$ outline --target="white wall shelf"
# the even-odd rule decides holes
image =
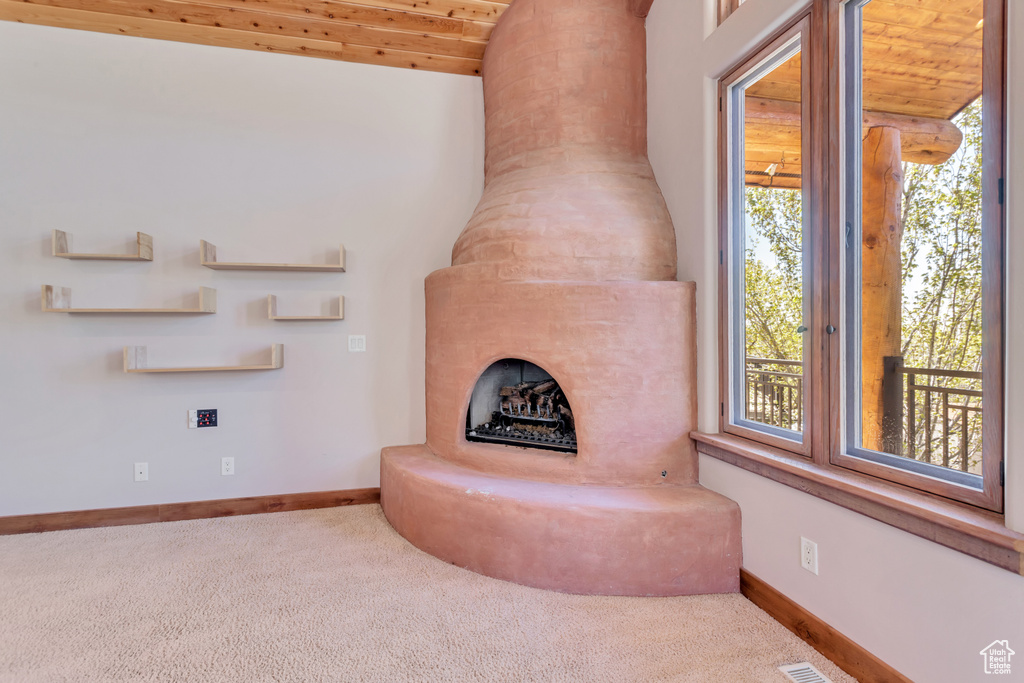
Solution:
[[[52,252],[54,257],[76,260],[101,260],[124,261],[153,261],[153,242],[151,236],[141,232],[137,232],[137,252],[133,254],[75,253],[71,251],[72,235],[66,232],[54,229],[52,233]]]
[[[275,271],[333,272],[345,272],[345,250],[342,244],[339,249],[339,260],[337,264],[306,264],[221,262],[217,260],[216,246],[204,240],[200,240],[200,264],[206,267],[217,270]]]
[[[258,371],[279,369],[283,367],[284,359],[284,344],[272,344],[269,364],[229,366],[222,366],[155,368],[147,367],[147,346],[130,346],[124,347],[124,373],[167,373],[245,371]]]
[[[198,305],[194,308],[73,308],[71,302],[71,288],[57,287],[43,284],[41,294],[42,312],[78,314],[151,314],[200,315],[216,313],[217,298],[215,289],[204,287],[199,287]]]
[[[277,297],[274,295],[268,295],[267,301],[268,307],[268,317],[270,320],[283,321],[340,321],[344,319],[344,296],[338,296],[336,306],[334,306],[335,312],[329,315],[313,316],[279,316],[277,310]]]

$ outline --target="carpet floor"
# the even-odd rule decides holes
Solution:
[[[435,559],[411,546],[388,525],[378,505],[368,505],[309,511],[0,537],[0,681],[13,683],[114,681],[235,682],[290,681],[602,681],[783,682],[777,666],[807,660],[837,682],[853,680],[740,595],[657,598],[589,597],[542,591],[484,577]]]

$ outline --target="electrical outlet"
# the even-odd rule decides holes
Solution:
[[[814,574],[818,576],[818,559],[817,544],[811,540],[801,537],[801,566]]]
[[[348,348],[349,352],[366,352],[366,339],[365,335],[348,335]]]
[[[231,476],[235,474],[234,457],[223,457],[221,461],[221,476]]]
[[[144,481],[148,481],[148,463],[143,462],[134,464],[134,481],[139,482]]]

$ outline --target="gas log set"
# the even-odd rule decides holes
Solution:
[[[575,426],[572,411],[566,398],[556,381],[549,379],[501,387],[499,394],[499,409],[492,412],[490,421],[476,426],[467,424],[467,440],[515,445],[521,445],[573,453],[577,452]]]

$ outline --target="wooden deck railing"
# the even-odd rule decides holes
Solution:
[[[796,431],[802,431],[804,417],[803,394],[803,375],[802,362],[776,359],[768,359],[748,357],[745,381],[746,407],[746,418],[758,422]]]
[[[981,452],[982,392],[980,372],[903,367],[902,358],[886,358],[886,407],[883,430],[887,452],[963,471],[974,471],[980,466]],[[750,420],[796,431],[803,430],[804,412],[802,362],[796,361],[748,357],[745,376],[745,417]]]
[[[966,472],[980,466],[981,452],[982,391],[981,387],[982,373],[976,372],[901,367],[901,372],[905,379],[905,395],[904,442],[906,450],[899,454],[915,459],[957,469]]]

